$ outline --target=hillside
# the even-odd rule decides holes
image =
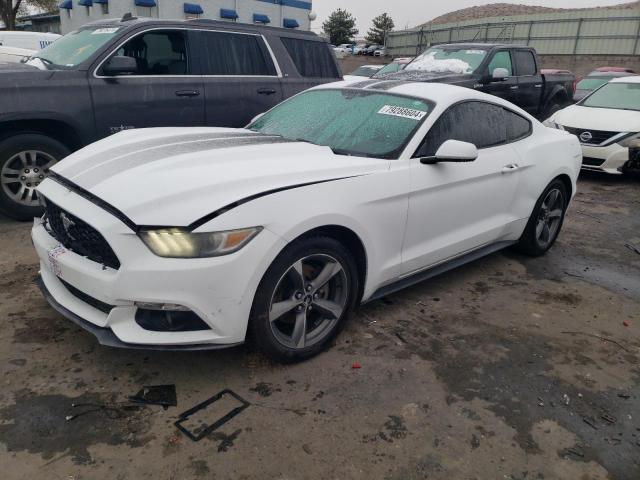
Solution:
[[[567,9],[507,3],[495,3],[486,5],[472,7],[459,10],[442,15],[424,24],[440,24],[457,22],[490,17],[505,17],[518,15],[548,13],[574,11],[587,9]],[[589,8],[589,10],[596,8],[603,9],[619,9],[636,8],[640,7],[640,1],[633,1],[635,2],[624,3],[612,6],[602,7],[595,7]]]

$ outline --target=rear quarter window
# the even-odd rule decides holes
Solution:
[[[281,37],[282,42],[295,65],[300,75],[304,77],[329,78],[340,78],[336,65],[334,57],[327,43],[323,42],[293,38]]]

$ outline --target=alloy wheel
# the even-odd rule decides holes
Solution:
[[[341,263],[332,256],[324,254],[315,254],[303,258],[292,264],[282,276],[278,282],[272,296],[269,311],[269,323],[273,334],[278,342],[289,348],[300,349],[319,343],[329,335],[345,310],[348,297],[348,286],[346,273]]]
[[[12,156],[4,165],[0,173],[0,183],[5,194],[13,201],[23,206],[35,207],[39,205],[37,194],[35,189],[48,175],[50,167],[54,165],[57,161],[54,157],[45,152],[36,150],[26,150],[18,153]]]
[[[564,205],[564,194],[556,188],[549,191],[544,199],[540,208],[536,225],[536,240],[541,248],[545,248],[553,242],[558,231],[562,220]]]

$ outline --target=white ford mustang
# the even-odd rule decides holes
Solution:
[[[205,128],[161,128],[125,131],[80,150],[56,165],[38,190],[46,205],[46,216],[36,220],[31,234],[40,260],[42,290],[54,308],[98,337],[102,344],[135,348],[195,349],[229,346],[251,339],[272,358],[288,361],[310,357],[328,345],[357,303],[369,301],[453,267],[513,244],[528,254],[541,255],[554,243],[576,185],[582,155],[576,136],[547,128],[509,102],[471,90],[447,85],[368,80],[356,84],[339,83],[317,87],[285,101],[257,119],[245,129]]]

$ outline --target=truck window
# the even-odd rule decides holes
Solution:
[[[323,42],[305,40],[294,38],[281,37],[281,40],[293,61],[300,75],[304,77],[331,78],[339,78],[339,74],[336,65],[333,54],[331,53],[327,44]]]
[[[490,76],[496,68],[505,68],[508,72],[509,76],[513,76],[513,71],[511,57],[510,53],[507,51],[500,51],[496,52],[488,66],[488,72]]]
[[[152,31],[134,37],[117,50],[116,55],[134,57],[137,63],[136,75],[185,75],[189,74],[186,37],[184,31]]]
[[[527,50],[516,50],[514,53],[518,76],[527,76],[536,75],[537,69],[535,58],[532,51]]]
[[[507,139],[504,111],[503,107],[483,102],[471,101],[454,105],[444,112],[428,132],[423,142],[414,156],[421,157],[433,156],[444,142],[448,140],[457,140],[472,143],[479,149],[492,147],[506,143]]]
[[[203,32],[205,44],[206,60],[203,74],[210,75],[255,76],[275,76],[277,73],[271,57],[262,38],[255,35],[210,31],[212,32]]]

